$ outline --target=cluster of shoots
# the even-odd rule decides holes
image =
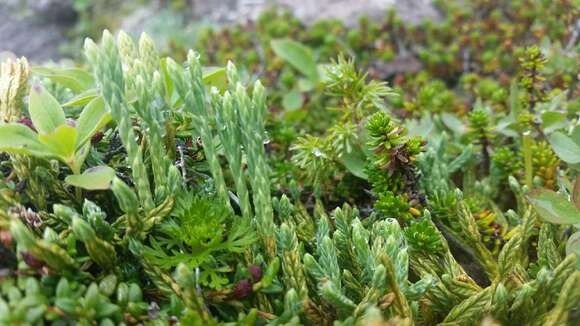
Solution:
[[[575,72],[558,68],[573,47],[554,46],[552,55],[539,47],[517,48],[528,38],[550,37],[554,42],[572,38],[566,0],[529,6],[529,0],[494,8],[479,0],[465,4],[478,18],[467,17],[466,10],[441,1],[448,14],[442,24],[424,24],[425,29],[405,25],[391,12],[382,23],[361,19],[359,27],[348,32],[339,22],[318,22],[308,30],[296,19],[281,20],[276,12],[266,12],[255,26],[263,52],[236,53],[238,45],[255,44],[240,27],[209,33],[200,52],[190,51],[165,57],[146,33],[136,41],[126,33],[104,33],[99,41],[85,40],[84,60],[75,68],[31,67],[24,58],[1,63],[0,80],[0,324],[163,325],[393,325],[572,325],[577,323],[580,304],[580,168],[580,130]],[[404,53],[418,60],[424,71],[396,72],[380,64]],[[338,59],[323,66],[316,65],[326,54]],[[279,39],[291,33],[308,44]],[[224,58],[240,58],[237,66]],[[561,20],[542,13],[560,13]],[[461,38],[452,26],[462,26]]]

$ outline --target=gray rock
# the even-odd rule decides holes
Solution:
[[[367,15],[372,18],[382,18],[388,9],[395,8],[402,19],[410,23],[417,23],[426,19],[438,20],[439,15],[431,0],[325,0],[307,1],[285,0],[193,0],[193,14],[196,19],[206,20],[223,23],[229,23],[255,19],[261,11],[275,5],[280,8],[287,9],[299,18],[308,24],[318,19],[330,18],[343,20],[348,25],[352,26],[356,23],[360,15]]]
[[[232,23],[255,19],[262,11],[276,5],[281,8],[289,10],[308,24],[322,18],[342,19],[348,25],[354,25],[360,15],[366,14],[372,18],[383,17],[387,9],[394,7],[405,22],[415,23],[428,19],[438,20],[439,15],[431,0],[257,0],[189,0],[191,11],[183,13],[184,22],[175,21],[175,16],[166,18],[160,10],[163,6],[161,0],[154,0],[145,6],[138,6],[127,15],[116,17],[121,28],[137,34],[153,25],[166,30],[185,27],[185,22]],[[74,22],[76,14],[73,9],[71,0],[0,0],[0,52],[7,51],[12,52],[19,56],[25,56],[34,62],[59,59],[59,44],[66,42],[65,29]],[[14,13],[19,10],[27,11],[28,15],[18,15]]]
[[[0,4],[0,52],[11,52],[18,56],[25,56],[32,62],[39,63],[50,60],[58,60],[60,56],[58,48],[61,43],[66,41],[64,34],[64,27],[54,22],[48,22],[39,20],[32,16],[27,16],[21,17],[15,14],[13,8]]]
[[[59,25],[67,25],[72,23],[77,19],[77,14],[73,7],[73,0],[36,0],[34,1],[29,1],[27,5],[34,15],[41,17],[45,21],[55,23]]]

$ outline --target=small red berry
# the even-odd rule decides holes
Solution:
[[[252,292],[252,285],[249,279],[243,279],[238,282],[233,291],[234,298],[241,299],[248,297]]]
[[[33,255],[28,252],[22,252],[22,257],[25,263],[30,267],[34,269],[39,269],[43,267],[44,263],[33,256]]]
[[[94,145],[98,143],[103,139],[104,135],[102,132],[98,132],[94,134],[91,139],[91,144]]]
[[[262,270],[260,266],[256,265],[252,265],[248,267],[248,270],[251,275],[254,282],[258,282],[261,280],[262,276]]]

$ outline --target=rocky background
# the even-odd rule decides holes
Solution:
[[[214,24],[229,24],[255,18],[261,11],[274,5],[291,11],[299,18],[308,23],[320,18],[334,18],[343,20],[348,24],[354,24],[359,16],[365,14],[373,18],[380,18],[388,8],[395,8],[402,19],[409,22],[416,23],[425,19],[437,19],[438,13],[430,0],[320,0],[312,1],[278,0],[154,0],[148,1],[94,0],[0,0],[0,57],[8,55],[27,56],[32,62],[43,62],[51,60],[58,60],[69,55],[63,49],[72,38],[83,36],[79,25],[94,23],[86,20],[81,11],[92,6],[100,6],[97,15],[87,20],[104,20],[106,27],[114,29],[119,28],[135,33],[154,28],[182,28],[186,25],[200,22]],[[171,17],[158,18],[165,8],[174,8]]]

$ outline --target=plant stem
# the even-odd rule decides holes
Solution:
[[[525,177],[525,181],[527,186],[531,189],[533,184],[532,185],[533,177],[532,152],[531,151],[532,141],[529,132],[525,132],[522,136],[523,146],[524,163]]]
[[[80,166],[77,166],[73,160],[72,162],[68,164],[69,168],[70,168],[74,175],[81,175]],[[79,187],[75,186],[75,197],[76,201],[80,204],[82,203],[82,189]]]

